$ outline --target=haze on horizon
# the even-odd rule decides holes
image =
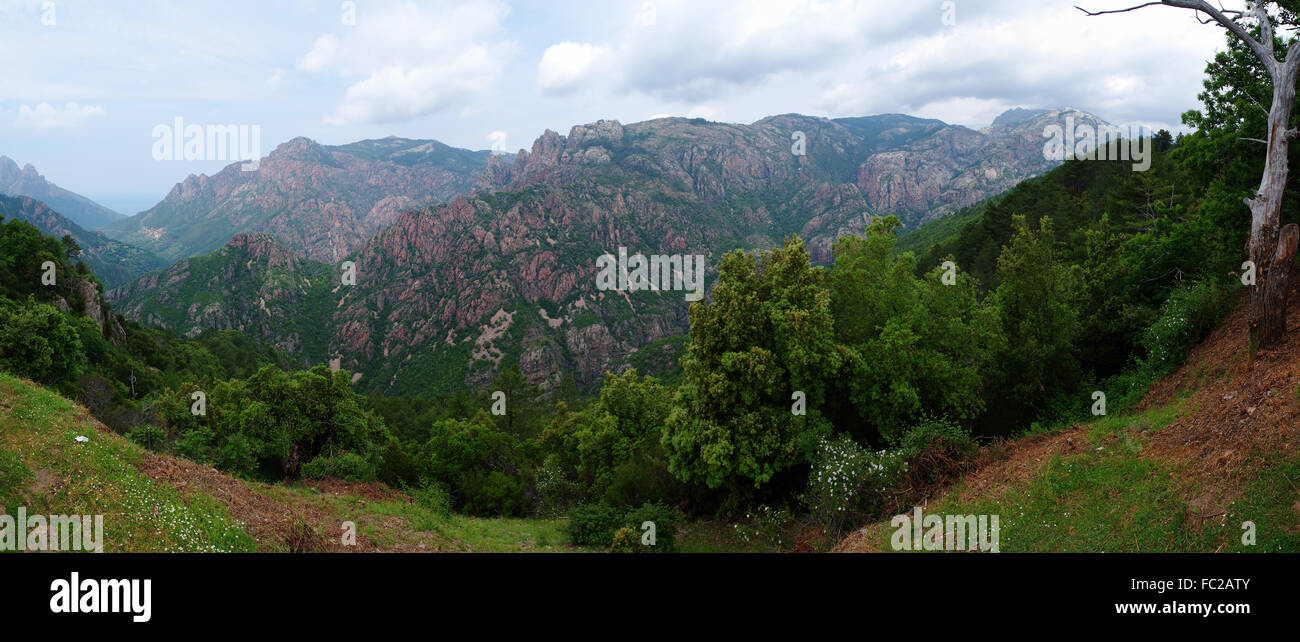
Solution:
[[[834,117],[903,113],[978,128],[1012,107],[1077,107],[1115,123],[1134,123],[1180,131],[1179,114],[1197,106],[1205,63],[1225,44],[1222,30],[1198,23],[1191,13],[1157,6],[1117,16],[1088,18],[1064,0],[1027,7],[1019,0],[956,0],[954,14],[939,0],[909,3],[767,0],[745,2],[654,0],[599,4],[495,0],[299,0],[271,5],[247,0],[186,6],[155,0],[121,4],[83,0],[58,0],[51,8],[40,0],[0,0],[0,55],[10,62],[0,79],[0,154],[37,167],[49,180],[129,215],[151,206],[188,174],[215,173],[229,161],[159,162],[151,158],[152,129],[179,116],[188,123],[260,125],[263,156],[291,137],[305,136],[329,145],[390,136],[430,138],[468,149],[525,149],[546,128],[566,133],[571,126],[604,118],[630,123],[666,115],[745,123],[782,112]],[[1095,10],[1130,6],[1114,0],[1096,0],[1083,5]]]

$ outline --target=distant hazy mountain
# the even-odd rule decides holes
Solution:
[[[606,292],[596,289],[596,259],[604,253],[704,255],[711,287],[720,255],[728,250],[772,247],[793,232],[804,238],[815,261],[829,262],[831,244],[842,235],[860,233],[871,218],[890,211],[912,224],[989,197],[1057,164],[1043,156],[1043,128],[1058,119],[1101,122],[1078,111],[1011,112],[981,132],[902,114],[832,120],[796,115],[773,116],[747,125],[669,118],[628,125],[609,120],[575,127],[565,136],[549,130],[515,156],[492,156],[477,179],[477,191],[447,203],[407,212],[346,256],[356,264],[356,285],[342,285],[338,268],[284,258],[288,251],[269,239],[238,238],[219,252],[148,277],[110,294],[124,314],[191,333],[209,327],[244,329],[314,363],[330,359],[362,376],[363,386],[407,393],[484,384],[501,368],[516,361],[530,380],[552,388],[566,372],[581,384],[594,384],[604,373],[649,360],[665,362],[662,349],[688,330],[688,305],[681,291]],[[308,340],[303,333],[329,337],[325,343]]]
[[[109,238],[101,233],[89,231],[50,208],[47,204],[28,197],[0,196],[0,214],[7,219],[16,219],[30,223],[46,234],[60,238],[70,234],[82,249],[83,253],[81,257],[108,289],[124,284],[145,273],[165,266],[166,262],[149,252]]]
[[[295,138],[274,149],[255,171],[241,171],[241,163],[232,163],[214,176],[190,175],[153,208],[107,226],[104,230],[110,236],[143,247],[171,260],[205,254],[225,244],[231,237],[240,232],[265,233],[313,259],[330,262],[339,259],[395,219],[399,212],[439,202],[467,192],[487,163],[489,153],[452,148],[436,141],[390,138],[363,141],[341,146],[324,146],[305,138]]]
[[[124,218],[124,216],[87,198],[64,189],[47,181],[30,163],[21,168],[11,159],[5,156],[0,156],[0,194],[12,196],[26,196],[42,202],[83,228],[94,229],[116,220]]]

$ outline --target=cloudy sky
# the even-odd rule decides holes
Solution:
[[[645,0],[583,2],[503,0],[226,0],[218,1],[0,0],[0,154],[35,166],[50,180],[128,214],[150,207],[187,174],[217,172],[226,161],[154,161],[154,128],[182,117],[187,125],[260,125],[263,154],[296,135],[332,145],[391,135],[433,139],[472,149],[529,147],[539,133],[609,117],[630,123],[668,114],[740,123],[789,112],[835,117],[898,112],[979,128],[1009,107],[1077,107],[1115,123],[1139,123],[1175,129],[1182,111],[1196,107],[1204,65],[1225,42],[1222,30],[1199,24],[1188,11],[1157,6],[1122,15],[1086,18],[1072,4],[1099,9],[1129,7],[1129,0],[863,0]]]

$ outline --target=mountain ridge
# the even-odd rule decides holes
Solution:
[[[114,221],[124,218],[123,214],[114,211],[84,196],[74,193],[46,180],[32,164],[26,164],[20,169],[17,163],[9,157],[0,155],[0,194],[15,196],[26,196],[45,203],[79,226],[91,230]]]
[[[0,195],[0,215],[30,223],[44,233],[59,238],[68,235],[73,237],[82,250],[81,257],[108,289],[125,284],[146,273],[163,267],[167,264],[160,258],[147,251],[110,238],[99,232],[87,230],[56,211],[47,204],[34,198],[23,196],[15,197]]]
[[[393,220],[398,212],[441,201],[468,191],[489,153],[460,150],[429,140],[391,138],[367,140],[340,146],[326,146],[304,137],[296,137],[277,146],[260,162],[257,170],[245,172],[238,161],[212,175],[192,174],[177,183],[155,207],[103,228],[109,236],[144,247],[171,261],[202,255],[217,249],[238,232],[266,232],[315,260],[336,261]]]
[[[399,393],[484,385],[502,368],[517,362],[529,381],[553,389],[567,372],[581,385],[596,384],[604,372],[625,369],[643,347],[687,333],[688,307],[680,292],[605,292],[595,288],[596,257],[626,248],[628,253],[701,255],[713,267],[723,252],[774,247],[790,234],[800,235],[816,263],[829,263],[834,240],[860,231],[883,212],[872,203],[892,204],[914,225],[943,214],[909,209],[986,197],[1056,164],[1042,156],[1041,130],[1048,117],[1096,118],[1073,110],[1058,110],[1006,121],[991,133],[905,116],[866,117],[845,122],[798,115],[772,116],[747,126],[670,117],[628,125],[609,120],[574,126],[566,136],[549,129],[518,155],[489,155],[472,193],[439,204],[403,211],[344,257],[356,266],[356,286],[341,285],[339,266],[311,268],[313,287],[276,289],[273,295],[287,297],[286,309],[313,311],[307,325],[266,326],[258,287],[239,288],[209,279],[206,288],[182,297],[184,270],[170,271],[165,279],[150,278],[111,293],[125,315],[159,321],[156,306],[166,306],[168,326],[185,334],[221,319],[219,327],[259,327],[260,337],[292,352],[308,327],[328,335],[327,344],[298,354],[317,364],[324,358],[362,375],[364,384]],[[803,154],[794,152],[799,133],[807,144]],[[241,269],[220,267],[233,278]]]

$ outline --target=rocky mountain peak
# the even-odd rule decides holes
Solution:
[[[265,159],[270,162],[288,160],[331,165],[336,164],[328,149],[311,139],[302,136],[296,137],[277,146]]]
[[[1028,109],[1017,107],[1008,110],[999,115],[993,122],[991,127],[1000,127],[1011,128],[1052,112],[1046,109]]]
[[[282,244],[269,234],[263,233],[246,233],[242,232],[235,235],[227,242],[226,247],[246,249],[251,257],[259,261],[265,261],[269,267],[292,267],[296,262],[298,258],[297,254]]]
[[[571,130],[566,142],[567,147],[574,148],[597,143],[613,146],[621,145],[624,133],[624,128],[618,120],[601,120],[593,123],[574,126]]]

